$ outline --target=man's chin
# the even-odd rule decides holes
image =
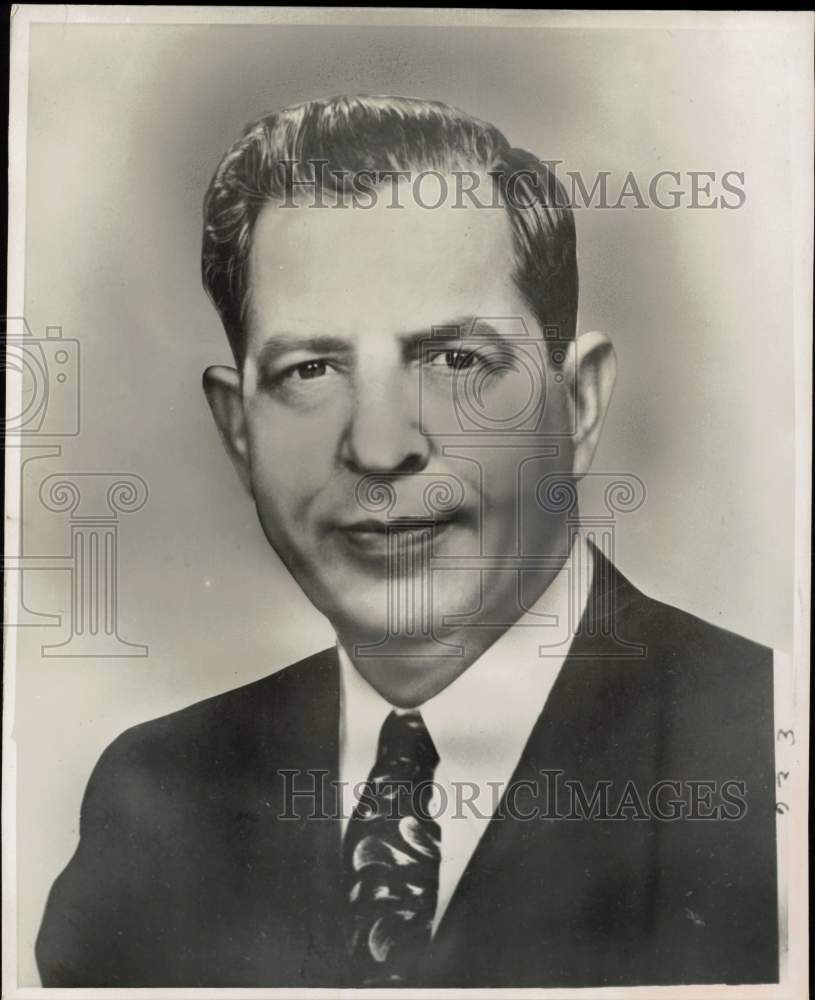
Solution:
[[[375,581],[349,571],[338,581],[332,581],[332,599],[314,602],[333,625],[349,653],[353,654],[350,644],[370,651],[370,655],[384,655],[426,657],[437,655],[449,655],[450,651],[442,638],[444,631],[443,621],[451,616],[464,614],[479,603],[479,595],[450,594],[445,587],[432,594],[426,577],[405,576],[388,580],[386,575]]]

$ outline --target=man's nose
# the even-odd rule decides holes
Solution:
[[[405,473],[422,471],[427,465],[430,455],[430,441],[420,430],[418,387],[402,372],[393,377],[373,379],[356,391],[353,410],[343,436],[341,450],[343,460],[356,472]]]

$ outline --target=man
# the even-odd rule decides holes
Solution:
[[[288,108],[253,122],[223,158],[206,197],[202,277],[229,336],[237,368],[210,367],[203,384],[224,444],[254,501],[267,539],[307,595],[337,630],[337,646],[267,678],[125,732],[101,757],[85,794],[78,851],[51,891],[36,950],[46,986],[523,987],[772,982],[778,975],[774,822],[771,652],[640,594],[579,527],[574,485],[589,470],[616,376],[613,349],[604,334],[576,334],[577,278],[574,220],[561,187],[545,163],[510,145],[497,129],[441,104],[401,98],[337,98]]]

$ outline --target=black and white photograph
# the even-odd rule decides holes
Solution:
[[[505,996],[806,998],[813,205],[813,13],[788,11],[696,12],[58,5],[11,8],[8,294],[3,326],[5,474],[3,800],[3,997],[184,997]]]

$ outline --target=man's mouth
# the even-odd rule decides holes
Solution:
[[[375,555],[385,555],[392,546],[426,546],[440,539],[455,522],[454,518],[445,519],[421,517],[401,517],[384,520],[369,518],[338,526],[339,533],[347,544],[360,553]]]

